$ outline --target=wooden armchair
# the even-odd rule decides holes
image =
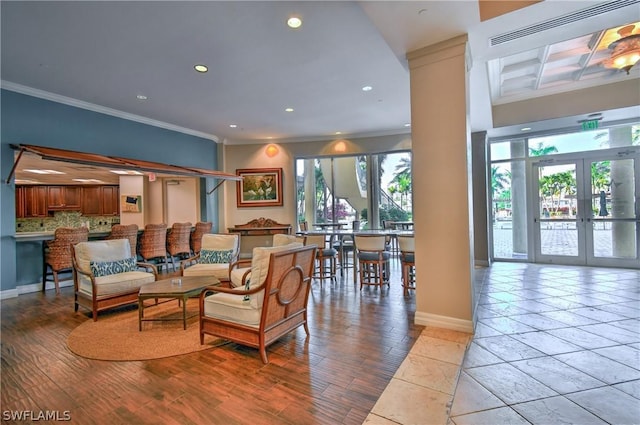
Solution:
[[[204,343],[205,334],[216,336],[247,346],[258,348],[263,363],[268,363],[266,348],[281,337],[300,326],[304,327],[307,337],[309,333],[307,322],[307,305],[316,251],[316,246],[291,247],[286,245],[277,247],[254,247],[250,282],[244,287],[236,288],[208,287],[200,295],[199,321],[200,325],[200,343]]]
[[[73,262],[73,276],[75,291],[75,312],[82,306],[92,311],[94,321],[97,321],[99,311],[131,303],[138,302],[138,292],[141,285],[156,281],[158,276],[156,267],[152,264],[137,262],[135,257],[131,256],[130,244],[128,239],[107,240],[83,242],[71,247]]]
[[[230,269],[230,265],[237,261],[240,247],[239,236],[231,234],[203,234],[201,241],[201,249],[199,253],[180,262],[181,275],[186,276],[214,276],[222,282],[229,281]]]

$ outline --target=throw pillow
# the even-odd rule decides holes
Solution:
[[[95,277],[99,277],[133,271],[137,270],[137,261],[135,257],[132,257],[121,260],[108,262],[96,262],[90,261],[90,267],[92,272]]]
[[[204,250],[204,249],[200,251],[200,257],[197,263],[204,264],[218,264],[229,263],[232,258],[233,250]]]

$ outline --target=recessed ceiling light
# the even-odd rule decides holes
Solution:
[[[336,131],[335,134],[338,135],[342,134],[342,132],[340,131]]]
[[[229,127],[232,128],[237,128],[237,125],[235,124],[230,124]]]
[[[529,127],[525,127],[520,130],[522,131],[528,131],[532,129]]]
[[[88,179],[78,178],[74,178],[73,181],[76,181],[84,183],[104,183],[104,182],[98,179]]]
[[[26,169],[23,171],[38,174],[66,174],[66,173],[54,170],[44,169]]]
[[[363,88],[362,86],[362,91],[363,91],[367,92],[372,90],[372,86],[364,86]]]
[[[290,17],[289,17],[287,21],[287,25],[291,28],[295,29],[299,28],[302,24],[302,20],[298,17],[294,16]]]
[[[143,173],[133,170],[110,170],[110,172],[120,175],[142,175]]]
[[[147,100],[148,98],[147,96],[140,94],[136,96],[138,100]]]
[[[208,68],[206,65],[200,64],[196,64],[195,66],[194,64],[194,68],[197,72],[201,73],[205,73],[208,72]]]
[[[405,122],[404,127],[409,127],[412,125],[410,123],[406,123]]]
[[[286,108],[285,111],[286,112],[293,112],[294,110],[295,109],[288,107],[290,108]]]

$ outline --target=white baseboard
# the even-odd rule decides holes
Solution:
[[[19,289],[16,288],[12,289],[0,291],[0,300],[8,299],[18,297],[18,290]]]
[[[474,329],[472,320],[465,320],[446,316],[442,316],[423,312],[416,312],[414,322],[418,325],[434,327],[447,329],[469,333],[473,333]]]
[[[42,282],[37,282],[31,284],[21,285],[13,289],[6,290],[0,291],[0,299],[7,299],[16,297],[20,295],[31,293],[38,292],[42,290]],[[71,279],[59,281],[60,288],[65,287],[73,286],[73,280]],[[55,290],[55,284],[51,281],[47,281],[46,286],[46,290]]]

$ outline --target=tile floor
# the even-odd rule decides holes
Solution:
[[[476,270],[476,287],[480,289],[476,332],[472,338],[467,334],[426,327],[368,417],[365,424],[453,424],[457,425],[548,424],[640,424],[640,270],[598,268],[516,263],[496,263],[489,268]]]

